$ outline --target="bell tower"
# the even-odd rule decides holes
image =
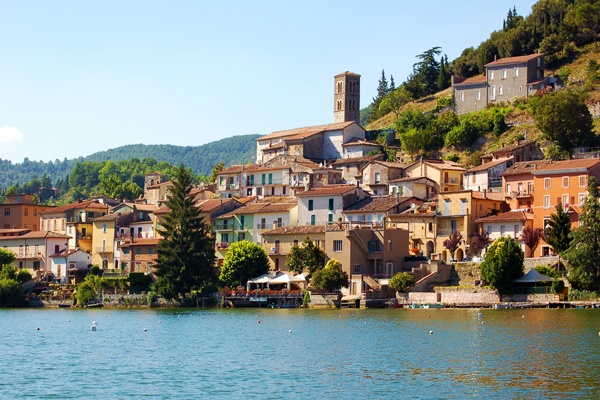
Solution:
[[[335,86],[334,87],[334,123],[350,121],[354,121],[358,123],[360,119],[360,75],[347,71],[334,77]]]

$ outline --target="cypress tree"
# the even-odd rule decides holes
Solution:
[[[215,278],[214,267],[215,256],[214,241],[210,236],[211,228],[200,215],[201,210],[195,205],[194,196],[190,196],[192,185],[193,174],[182,163],[175,173],[171,193],[167,198],[167,205],[170,210],[166,215],[159,232],[164,239],[159,242],[157,251],[158,259],[156,266],[157,282],[155,286],[157,292],[168,299],[177,298],[179,294],[184,294],[189,292],[194,288],[200,289],[204,286],[213,282]]]
[[[559,202],[556,207],[556,213],[552,214],[547,224],[547,227],[544,234],[546,242],[553,247],[557,254],[562,255],[563,252],[568,249],[570,242],[569,235],[571,231],[571,222],[568,213],[565,211],[561,202]]]
[[[385,98],[389,92],[389,89],[387,81],[384,70],[382,68],[382,75],[379,81],[377,92],[377,96],[373,98],[372,109],[370,114],[366,122],[370,122],[374,121],[380,117],[379,112],[379,107],[381,103]]]

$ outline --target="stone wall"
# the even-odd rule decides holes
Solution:
[[[501,302],[522,302],[543,303],[554,302],[559,301],[559,296],[555,294],[530,294],[528,295],[515,295],[511,296],[505,295],[501,296]]]
[[[337,307],[336,303],[338,303],[338,295],[325,295],[310,293],[310,307]]]
[[[410,292],[408,295],[408,299],[409,303],[418,304],[423,304],[436,303],[440,301],[440,298],[437,293],[423,292]]]
[[[449,288],[439,287],[434,289],[441,295],[441,302],[448,304],[482,304],[497,303],[500,301],[500,297],[496,290],[477,288],[478,289]]]
[[[555,256],[557,257],[548,257],[530,258],[526,258],[524,262],[524,272],[527,273],[536,266],[538,265],[542,265],[551,266],[555,264],[559,261],[559,257]]]

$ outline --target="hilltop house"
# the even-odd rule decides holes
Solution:
[[[485,65],[486,69],[485,76],[466,78],[452,76],[452,86],[454,90],[455,110],[459,115],[482,110],[490,103],[496,103],[507,102],[514,98],[531,96],[548,85],[548,78],[544,77],[544,53],[523,56],[511,57],[499,59]]]
[[[412,163],[405,167],[404,172],[407,176],[412,178],[421,177],[425,177],[430,179],[436,183],[439,187],[440,192],[462,190],[462,183],[463,173],[467,169],[453,161],[437,159],[427,159],[421,158],[421,159]]]

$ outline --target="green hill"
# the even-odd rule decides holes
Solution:
[[[192,168],[194,172],[201,175],[210,173],[215,164],[224,161],[226,166],[253,161],[252,157],[256,155],[256,146],[255,139],[261,135],[254,134],[230,137],[198,146],[152,145],[137,144],[123,146],[95,153],[88,156],[71,159],[57,160],[53,162],[31,161],[25,157],[23,162],[14,164],[10,161],[0,159],[0,188],[6,189],[12,184],[23,184],[35,178],[41,179],[44,174],[48,175],[53,183],[60,179],[64,179],[73,169],[77,162],[91,161],[98,162],[108,160],[118,161],[122,160],[152,158],[159,162],[167,162],[174,165],[178,165],[183,162],[187,166]]]

